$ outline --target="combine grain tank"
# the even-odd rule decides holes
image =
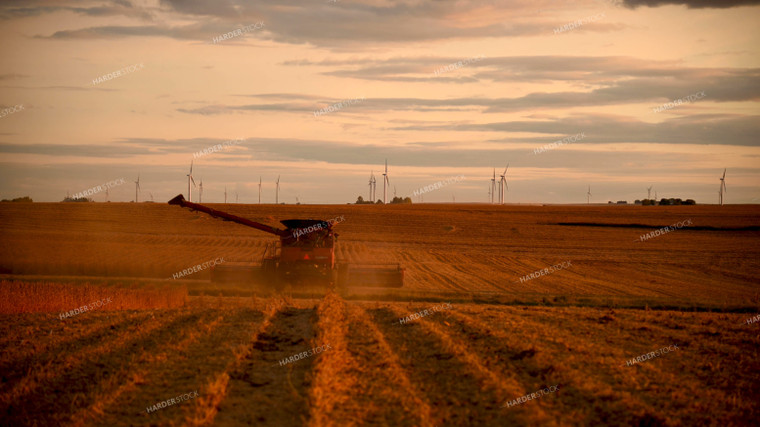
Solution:
[[[399,265],[355,265],[335,261],[335,247],[338,235],[333,232],[334,224],[323,220],[307,219],[293,219],[280,221],[286,228],[280,229],[187,201],[181,194],[171,200],[168,204],[177,205],[208,214],[213,217],[242,224],[279,237],[279,241],[270,242],[262,255],[261,262],[258,266],[252,263],[236,263],[228,262],[214,266],[212,272],[212,280],[220,282],[253,282],[261,280],[275,288],[281,288],[288,283],[328,283],[343,287],[403,287],[404,269]]]

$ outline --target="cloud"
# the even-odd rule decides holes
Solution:
[[[702,8],[727,8],[756,5],[760,4],[760,0],[623,0],[626,7],[633,8],[637,8],[641,6],[656,7],[667,5],[685,5],[689,8],[693,9]]]

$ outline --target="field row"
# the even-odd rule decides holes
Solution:
[[[141,424],[172,425],[199,424],[232,425],[334,425],[371,424],[402,425],[623,424],[666,425],[747,424],[760,414],[758,399],[760,323],[742,323],[750,315],[566,308],[539,308],[446,304],[346,302],[332,293],[320,301],[294,301],[281,299],[191,298],[190,306],[182,309],[88,313],[64,321],[45,314],[3,316],[0,362],[0,424],[120,425]],[[198,397],[148,413],[145,409],[197,389]],[[632,365],[627,361],[667,346],[678,349]],[[545,389],[557,390],[539,398],[505,407],[509,402]]]

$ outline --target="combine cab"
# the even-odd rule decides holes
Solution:
[[[313,284],[330,284],[340,287],[403,287],[404,269],[397,265],[367,265],[357,266],[345,263],[335,263],[335,247],[338,235],[332,231],[334,224],[326,221],[310,219],[294,219],[280,221],[287,228],[283,230],[210,208],[206,206],[186,201],[181,194],[171,200],[168,204],[177,205],[205,213],[213,217],[238,223],[278,236],[279,240],[268,244],[261,258],[260,264],[231,262],[216,265],[212,271],[212,282],[263,282],[276,289],[281,289],[287,284],[300,285]]]

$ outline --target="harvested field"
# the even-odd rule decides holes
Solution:
[[[403,289],[300,290],[292,287],[279,294],[239,285],[209,284],[204,271],[185,280],[173,280],[171,274],[216,257],[240,261],[258,259],[269,237],[256,231],[164,205],[36,204],[0,206],[0,267],[5,274],[0,289],[6,314],[0,314],[0,425],[411,425],[752,425],[760,413],[758,392],[760,323],[751,321],[760,311],[760,290],[756,273],[760,263],[760,208],[749,206],[600,207],[436,205],[408,206],[223,206],[232,213],[271,224],[282,218],[346,216],[340,227],[339,256],[352,261],[401,262],[408,272]],[[58,314],[119,290],[133,305],[106,307],[63,319]],[[703,228],[685,228],[635,243],[641,234],[687,219]],[[521,281],[519,277],[570,260],[567,268]],[[138,297],[163,292],[167,302]],[[666,347],[674,350],[651,357],[641,357]],[[175,398],[197,391],[197,396],[180,402]],[[28,301],[9,314],[14,301]],[[42,304],[29,303],[39,293]]]

